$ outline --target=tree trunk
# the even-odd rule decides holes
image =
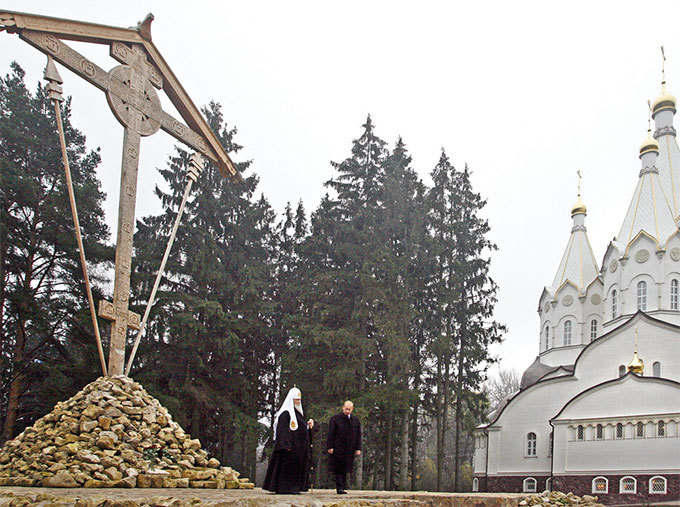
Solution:
[[[17,327],[16,340],[12,361],[11,378],[7,404],[7,410],[2,433],[0,437],[0,445],[14,437],[15,426],[18,414],[19,402],[20,397],[23,386],[23,378],[24,358],[26,338],[25,333],[24,320],[20,312]]]
[[[411,470],[411,490],[415,491],[417,487],[417,475],[418,471],[417,460],[417,446],[418,424],[419,402],[420,401],[417,396],[412,406],[412,412],[411,431],[410,446],[411,460],[410,464]],[[419,392],[416,385],[415,392]]]
[[[356,489],[363,489],[363,469],[364,451],[357,457],[356,464],[355,481],[356,485]],[[362,448],[363,450],[363,443]],[[362,438],[363,441],[363,435]]]
[[[436,419],[437,423],[436,434],[436,491],[441,491],[442,470],[444,453],[443,450],[443,405],[443,385],[441,361],[441,356],[437,367],[438,369],[438,375],[439,379],[435,401]]]
[[[15,426],[18,415],[19,403],[20,398],[23,388],[25,362],[26,334],[26,322],[29,306],[28,298],[32,297],[31,292],[31,285],[33,270],[34,254],[29,254],[27,261],[27,266],[24,276],[24,284],[22,298],[18,306],[17,313],[16,336],[15,343],[13,349],[10,387],[8,395],[7,408],[2,433],[0,436],[0,445],[14,437]]]
[[[408,490],[408,471],[409,441],[409,413],[408,409],[404,409],[402,414],[401,423],[401,436],[400,459],[399,484],[399,489],[403,491]]]
[[[385,458],[384,462],[385,466],[384,475],[384,489],[388,490],[392,489],[392,456],[393,434],[393,419],[392,410],[388,409],[386,412],[385,439],[386,443],[385,446]]]

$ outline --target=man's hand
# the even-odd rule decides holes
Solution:
[[[361,454],[361,450],[356,450],[355,453],[355,455],[359,456]]]
[[[328,449],[328,453],[331,454],[333,454],[333,448],[329,448],[331,449]]]
[[[314,420],[310,418],[307,423],[309,429],[312,429],[314,425]]]

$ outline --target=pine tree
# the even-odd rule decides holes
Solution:
[[[0,341],[3,375],[0,416],[3,421],[1,441],[12,438],[17,432],[50,409],[54,402],[82,386],[83,376],[67,379],[78,368],[87,372],[85,377],[95,378],[98,372],[91,368],[95,340],[87,312],[87,303],[73,225],[69,211],[69,204],[53,106],[40,84],[34,95],[24,85],[24,72],[17,63],[12,63],[12,72],[0,81]],[[70,98],[61,105],[68,154],[74,185],[85,249],[91,268],[111,259],[111,250],[104,245],[109,233],[103,221],[102,205],[104,197],[94,171],[100,162],[99,151],[87,151],[84,136],[70,124]],[[98,282],[97,271],[90,268],[96,292]],[[74,348],[74,337],[88,346]],[[59,378],[59,384],[49,381]]]

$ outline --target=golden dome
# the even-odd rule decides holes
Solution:
[[[572,208],[571,213],[572,217],[577,214],[581,213],[586,215],[587,209],[585,205],[581,199],[580,194],[579,194],[576,202]]]
[[[644,364],[642,360],[638,356],[637,352],[638,330],[636,325],[635,330],[635,345],[633,358],[627,366],[628,371],[642,376],[644,369]]]
[[[628,371],[642,376],[644,369],[644,363],[638,356],[635,350],[634,355],[632,360],[627,366]]]
[[[640,147],[640,156],[650,152],[654,152],[659,153],[659,143],[652,137],[651,130],[649,130],[646,138]]]
[[[662,89],[660,95],[656,99],[652,105],[652,115],[654,115],[658,112],[665,110],[672,110],[675,114],[676,108],[676,101],[675,97],[666,91],[665,80],[662,84]]]

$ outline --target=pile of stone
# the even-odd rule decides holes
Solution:
[[[542,493],[525,498],[519,502],[519,506],[534,506],[557,507],[569,506],[576,505],[584,507],[606,507],[597,501],[599,497],[587,495],[580,497],[570,492],[564,493],[557,491],[546,491]]]
[[[0,452],[0,486],[88,487],[161,488],[236,488],[249,489],[255,486],[246,478],[240,478],[237,471],[221,466],[217,459],[209,457],[198,439],[193,439],[172,418],[168,411],[138,383],[125,376],[100,377],[67,401],[58,403],[53,410],[4,446]]]

